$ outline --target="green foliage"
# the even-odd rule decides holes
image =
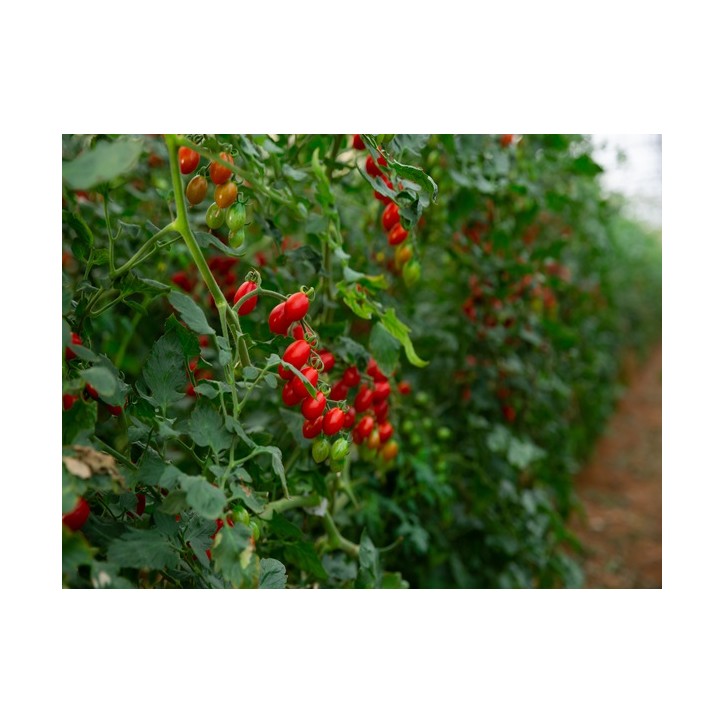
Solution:
[[[92,513],[80,530],[63,529],[62,581],[67,587],[274,588],[542,587],[583,585],[581,573],[569,555],[576,545],[565,522],[576,501],[571,482],[614,406],[624,355],[644,352],[661,332],[661,240],[624,217],[617,201],[604,199],[589,138],[569,135],[527,135],[504,147],[497,136],[410,135],[362,136],[367,151],[352,151],[347,137],[328,135],[206,135],[187,137],[64,136],[63,141],[63,393],[76,399],[63,413],[63,514],[85,498]],[[316,391],[300,371],[279,363],[292,338],[272,333],[267,321],[272,308],[300,289],[309,291],[310,305],[302,330],[315,350],[307,362],[320,372],[317,386],[328,398],[351,366],[377,397],[336,434],[305,438],[300,407],[281,402],[288,375],[310,393]],[[213,234],[206,221],[209,202],[188,208],[175,159],[178,144],[197,147],[204,165],[231,152],[244,208],[231,218],[244,231],[244,246],[234,249],[222,209]],[[373,193],[395,202],[408,236],[400,247],[390,245],[380,219],[385,206]],[[255,309],[241,317],[229,307],[243,280],[254,278],[260,290]],[[354,404],[361,387],[354,385],[343,400],[328,400],[325,411]],[[365,160],[369,152],[389,180],[368,175]],[[361,415],[373,416],[373,432],[359,436]],[[325,350],[335,356],[332,368],[323,372]],[[65,358],[74,331],[83,339]],[[98,401],[83,392],[87,383],[97,390]]]

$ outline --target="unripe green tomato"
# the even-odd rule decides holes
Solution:
[[[404,283],[409,288],[414,286],[419,280],[421,273],[421,268],[419,262],[413,258],[405,264],[402,270]]]
[[[447,427],[442,427],[438,428],[437,435],[440,440],[446,440],[450,439],[452,435],[452,431]]]
[[[396,134],[378,134],[377,139],[379,144],[382,145],[386,144],[393,140]]]
[[[219,229],[224,224],[226,215],[225,209],[220,208],[214,201],[208,208],[206,214],[206,224],[211,229]]]
[[[243,246],[245,237],[245,230],[243,226],[241,228],[231,231],[228,236],[228,242],[231,247],[237,249]]]
[[[440,154],[438,150],[433,150],[428,154],[426,163],[428,171],[440,160]]]
[[[434,424],[432,418],[427,417],[422,420],[421,425],[424,430],[431,430]]]
[[[418,448],[421,444],[422,440],[419,434],[415,433],[413,433],[410,437],[410,441],[413,446]]]
[[[312,447],[312,455],[315,462],[322,463],[328,456],[330,452],[330,446],[328,441],[324,439],[317,439]]]
[[[415,400],[418,405],[424,406],[428,404],[430,400],[429,394],[425,392],[421,391],[415,395]]]
[[[252,521],[249,525],[250,528],[252,532],[252,537],[254,541],[258,540],[260,536],[260,532],[259,527],[256,522]]]
[[[401,428],[404,433],[409,435],[414,431],[416,426],[414,422],[410,418],[403,421]]]
[[[236,522],[242,523],[244,525],[248,526],[250,521],[250,517],[248,511],[243,508],[234,508],[232,515],[232,519]]]
[[[243,228],[246,222],[246,207],[242,202],[238,201],[227,208],[226,213],[226,224],[232,232]]]
[[[343,438],[339,438],[341,439],[336,440],[331,449],[331,459],[334,461],[341,461],[348,455],[349,451],[349,444],[347,440]]]
[[[334,460],[334,459],[330,461],[330,467],[331,471],[337,473],[342,472],[345,463],[341,460]]]

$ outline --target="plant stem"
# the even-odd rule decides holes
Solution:
[[[109,276],[112,280],[124,274],[140,262],[158,240],[161,236],[171,231],[175,231],[175,221],[170,223],[152,235],[135,253],[127,262],[117,269],[111,271]]]
[[[274,513],[281,513],[287,510],[302,507],[317,507],[321,502],[321,497],[317,494],[302,496],[296,496],[272,502],[267,504],[259,517],[266,520],[270,519]]]
[[[339,532],[330,513],[326,511],[323,520],[327,535],[330,549],[338,549],[355,558],[359,558],[359,546],[344,538]]]

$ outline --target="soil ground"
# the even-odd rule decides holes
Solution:
[[[577,477],[576,486],[585,514],[573,517],[572,528],[584,547],[583,563],[587,588],[662,588],[662,355],[660,344],[644,365],[633,371],[628,388],[588,464]]]

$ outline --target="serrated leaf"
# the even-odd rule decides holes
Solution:
[[[421,359],[416,353],[411,339],[409,335],[410,329],[398,319],[394,310],[389,307],[379,320],[386,330],[396,339],[401,343],[405,351],[408,361],[415,366],[420,367],[424,367],[429,363]]]
[[[112,142],[104,140],[99,141],[94,148],[83,152],[73,160],[63,162],[62,167],[63,183],[73,189],[88,190],[98,185],[112,180],[129,172],[134,168],[143,149],[143,144],[140,139],[124,138]]]
[[[187,423],[188,434],[197,445],[204,447],[210,447],[216,453],[229,448],[232,439],[230,434],[225,428],[222,416],[212,405],[204,400],[200,400],[196,405]]]
[[[360,539],[359,552],[359,569],[355,585],[356,588],[379,588],[381,583],[381,571],[379,565],[379,553],[371,540],[364,530]]]
[[[388,376],[392,374],[399,360],[400,342],[396,339],[378,322],[373,327],[370,336],[370,351],[382,372]]]
[[[217,533],[212,550],[212,559],[214,567],[221,575],[235,587],[258,585],[260,570],[259,559],[249,546],[251,530],[245,526],[237,523],[233,527],[225,526]]]
[[[228,341],[222,336],[216,336],[216,340],[218,352],[218,361],[221,366],[226,366],[232,361],[232,352]]]
[[[169,539],[158,531],[153,529],[132,529],[110,543],[108,550],[108,560],[122,567],[157,569],[174,568],[180,564],[179,554],[173,547]]]
[[[180,487],[186,494],[186,498],[189,505],[200,516],[209,520],[215,520],[221,517],[226,503],[226,498],[222,490],[208,482],[204,477],[181,474],[179,478]]]
[[[104,367],[95,366],[90,368],[80,371],[80,376],[96,390],[101,397],[105,399],[113,397],[119,388],[118,379],[112,372]]]
[[[187,324],[189,328],[198,334],[215,334],[215,330],[209,325],[203,311],[192,298],[176,290],[172,290],[169,294],[169,302],[179,313],[183,322]]]
[[[184,398],[187,379],[184,367],[184,355],[180,343],[176,337],[167,333],[155,342],[143,370],[142,375],[151,392],[154,403],[165,410],[169,405]]]
[[[260,572],[259,589],[281,589],[285,588],[287,580],[286,569],[284,565],[279,561],[275,559],[263,558],[260,562]]]
[[[262,512],[266,504],[266,500],[253,490],[245,485],[233,483],[230,487],[232,494],[232,500],[237,499],[241,500],[251,511],[258,514]],[[240,476],[247,471],[237,469],[235,472]]]
[[[303,570],[308,572],[320,580],[327,580],[327,574],[313,546],[307,541],[296,541],[293,543],[288,543],[284,545],[284,557],[290,563],[297,566]]]

